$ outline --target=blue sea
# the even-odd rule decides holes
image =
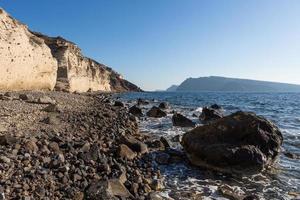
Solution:
[[[173,127],[171,122],[172,110],[178,111],[191,119],[200,125],[202,124],[195,115],[200,116],[203,106],[209,106],[216,103],[224,108],[226,115],[239,110],[255,112],[257,114],[263,116],[272,121],[281,129],[284,139],[282,151],[289,152],[300,155],[300,93],[251,93],[207,92],[145,92],[143,93],[128,93],[118,94],[117,96],[129,104],[128,106],[135,104],[137,98],[149,100],[150,104],[143,107],[145,113],[152,105],[157,105],[161,102],[168,102],[171,106],[168,116],[160,119],[144,118],[139,121],[140,131],[149,134],[166,137],[170,140],[177,135],[183,134],[189,129],[183,128]],[[249,176],[241,176],[239,177],[210,172],[209,170],[204,170],[182,163],[165,166],[160,168],[165,179],[166,187],[162,195],[175,199],[192,199],[191,194],[199,194],[204,199],[227,199],[217,190],[221,185],[227,185],[234,189],[236,193],[254,194],[258,195],[262,199],[300,199],[300,160],[287,157],[282,153],[276,167],[266,172]],[[181,149],[180,145],[174,144],[174,148]]]

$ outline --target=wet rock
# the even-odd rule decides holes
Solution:
[[[169,164],[170,159],[170,155],[166,153],[162,152],[160,152],[156,154],[155,160],[158,164],[165,165]]]
[[[214,104],[210,106],[210,108],[218,110],[223,108],[217,104]]]
[[[209,121],[219,119],[223,117],[223,113],[220,110],[207,107],[204,107],[202,110],[202,112],[200,116],[200,120],[207,121]]]
[[[161,180],[153,180],[151,184],[152,185],[150,185],[153,190],[158,191],[162,190],[164,187],[164,186]]]
[[[127,145],[123,144],[121,144],[119,148],[119,155],[122,159],[123,158],[130,160],[134,159],[136,157],[136,153],[131,150]]]
[[[115,101],[114,106],[123,107],[124,107],[124,103],[120,101]]]
[[[288,152],[284,152],[284,155],[289,158],[292,159],[299,159],[300,157],[300,155],[298,155],[294,153]]]
[[[164,149],[170,148],[170,145],[171,147],[169,140],[168,142],[168,138],[167,140],[166,138],[162,136],[161,138],[160,136],[160,142],[164,145]]]
[[[249,195],[243,198],[243,200],[260,200],[259,196],[258,196],[254,194],[253,195]]]
[[[174,136],[171,140],[173,142],[181,142],[182,138],[182,135],[178,135]]]
[[[279,154],[283,140],[281,132],[276,125],[262,117],[257,116],[253,113],[249,113],[240,111],[233,114],[213,122],[207,125],[197,127],[190,131],[184,134],[181,143],[185,150],[191,163],[195,165],[223,172],[254,173],[262,170],[267,166],[275,162]]]
[[[184,116],[179,113],[175,113],[174,115],[173,113],[172,120],[174,126],[185,127],[194,127],[195,125],[195,123],[191,120]]]
[[[124,142],[129,148],[138,153],[143,154],[148,152],[148,149],[146,144],[138,140],[131,136],[126,136],[122,139],[124,139]]]
[[[139,98],[137,100],[137,104],[140,105],[148,105],[149,103],[149,101]]]
[[[244,199],[245,195],[245,194],[242,190],[237,187],[232,187],[228,185],[223,185],[218,188],[218,189],[221,194],[225,197],[227,197],[233,200],[239,200]]]
[[[142,117],[143,116],[142,109],[138,107],[135,105],[130,108],[129,109],[129,113],[130,113],[137,117]]]
[[[169,104],[167,102],[164,102],[160,103],[158,107],[161,109],[168,109],[169,108]]]
[[[164,117],[167,115],[164,111],[163,111],[157,107],[155,106],[154,106],[145,114],[149,117],[159,118]]]

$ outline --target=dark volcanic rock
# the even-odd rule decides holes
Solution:
[[[142,109],[135,105],[129,108],[129,113],[130,113],[137,117],[142,117],[143,116]]]
[[[137,104],[140,105],[148,105],[149,103],[149,101],[139,98],[137,100]]]
[[[256,172],[262,170],[267,166],[272,164],[278,156],[280,151],[283,138],[279,129],[271,122],[261,117],[257,116],[253,113],[249,113],[240,111],[233,114],[215,121],[210,124],[198,127],[184,134],[181,143],[185,150],[192,164],[199,166],[208,168],[219,171],[228,172]]]
[[[148,117],[152,117],[157,118],[165,117],[167,114],[163,111],[157,107],[155,106],[154,106],[146,113]]]
[[[220,110],[218,109],[222,109],[222,107],[217,104],[214,104],[210,106],[210,108]]]
[[[218,119],[223,117],[223,113],[220,110],[207,107],[204,107],[200,116],[200,120],[207,121]]]
[[[169,104],[167,102],[164,102],[160,103],[158,107],[161,109],[168,109],[169,108]]]
[[[124,103],[120,101],[115,101],[114,106],[124,107]]]
[[[195,123],[191,120],[184,116],[179,113],[175,113],[172,117],[172,121],[174,126],[185,127],[194,127],[195,125]]]

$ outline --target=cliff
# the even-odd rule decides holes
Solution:
[[[60,37],[49,37],[40,33],[30,31],[27,26],[22,24],[8,15],[5,11],[1,9],[0,14],[1,18],[0,31],[0,54],[1,58],[0,65],[0,90],[56,90],[72,92],[101,91],[111,92],[128,91],[142,91],[137,86],[122,78],[122,76],[110,68],[82,55],[81,50],[77,45]]]
[[[0,81],[0,90],[52,90],[56,84],[57,62],[55,58],[53,58],[51,51],[44,41],[30,32],[27,27],[27,26],[10,17],[4,10],[0,8]]]
[[[189,78],[187,79],[179,85],[176,91],[211,91],[246,92],[300,92],[300,85],[290,84],[284,83],[280,83],[264,81],[251,80],[245,79],[229,78],[214,76],[209,76],[211,77]]]

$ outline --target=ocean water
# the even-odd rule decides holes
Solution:
[[[189,129],[185,128],[172,127],[171,119],[172,115],[170,111],[175,110],[185,115],[200,125],[202,125],[198,118],[193,116],[193,114],[200,115],[203,107],[216,103],[224,108],[226,115],[239,110],[254,112],[276,123],[281,130],[284,138],[283,147],[283,152],[288,151],[300,155],[300,93],[239,93],[193,92],[146,92],[144,93],[128,93],[118,94],[117,96],[130,105],[135,105],[137,97],[151,101],[149,105],[143,107],[145,113],[152,105],[157,105],[161,102],[168,102],[171,107],[168,112],[168,116],[160,119],[146,118],[140,120],[140,130],[147,133],[165,137],[171,140],[174,136],[183,134]],[[230,186],[237,191],[241,191],[246,194],[256,194],[262,199],[300,199],[300,160],[289,158],[282,153],[276,167],[266,172],[249,176],[230,176],[201,169],[182,163],[173,164],[160,167],[166,183],[166,188],[161,194],[175,199],[191,199],[191,195],[200,194],[205,199],[227,199],[218,192],[218,187],[225,184]],[[174,148],[181,149],[179,144],[174,143]]]

